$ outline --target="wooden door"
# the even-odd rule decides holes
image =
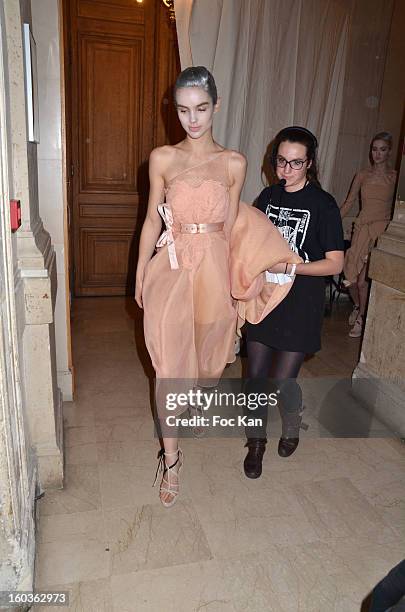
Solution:
[[[80,296],[120,295],[133,292],[136,260],[137,242],[145,211],[148,191],[148,174],[147,161],[152,147],[175,139],[180,134],[168,103],[165,110],[164,98],[179,66],[174,27],[169,27],[167,11],[161,0],[144,0],[140,3],[129,0],[67,0],[69,7],[70,39],[67,44],[71,71],[72,192],[75,295]]]

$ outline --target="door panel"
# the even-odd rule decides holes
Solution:
[[[78,7],[78,15],[81,17],[97,19],[103,19],[112,21],[144,24],[144,6],[139,3],[133,2],[126,0],[81,0]],[[151,3],[146,0],[145,5]]]
[[[70,73],[69,78],[71,101],[73,231],[75,292],[76,296],[119,295],[133,292],[137,242],[146,208],[148,193],[147,162],[151,150],[156,145],[181,140],[182,134],[172,106],[171,95],[167,93],[174,81],[179,65],[175,28],[169,25],[167,10],[160,0],[144,0],[142,4],[129,0],[67,0],[70,35],[65,55],[70,58]]]
[[[86,263],[82,272],[84,284],[89,287],[112,286],[119,284],[125,285],[127,278],[127,257],[130,250],[133,237],[133,232],[120,229],[106,228],[82,228],[81,233],[81,245],[83,249],[83,259]]]
[[[129,43],[111,39],[86,36],[81,39],[81,52],[79,60],[82,67],[82,114],[80,162],[81,192],[123,192],[136,193],[136,171],[142,154],[141,147],[140,127],[142,123],[140,115],[140,100],[136,93],[136,84],[141,82],[143,57],[143,39],[134,40]]]

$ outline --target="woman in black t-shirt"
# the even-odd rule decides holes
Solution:
[[[280,183],[264,189],[255,203],[278,228],[293,250],[301,256],[303,263],[295,265],[277,266],[268,272],[280,274],[296,275],[294,283],[286,298],[258,325],[247,324],[248,379],[251,386],[258,387],[259,379],[277,379],[280,390],[279,403],[282,416],[283,429],[278,448],[279,456],[286,457],[291,455],[298,446],[301,405],[301,393],[295,380],[306,355],[314,353],[320,349],[320,334],[324,311],[325,289],[325,276],[339,274],[343,268],[344,254],[344,244],[340,212],[333,197],[321,189],[317,176],[316,159],[317,139],[308,129],[294,126],[281,130],[275,139],[272,151],[272,164]],[[249,450],[244,463],[245,475],[251,478],[260,477],[266,441],[265,427],[257,429],[247,429],[247,446]]]

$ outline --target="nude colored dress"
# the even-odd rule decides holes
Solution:
[[[354,180],[348,196],[341,209],[342,216],[349,211],[360,193],[361,199],[361,210],[356,219],[350,247],[346,253],[344,267],[344,274],[346,279],[351,282],[355,282],[379,236],[384,232],[390,220],[395,186],[396,173],[393,171],[383,176],[377,176],[369,169],[358,172]]]
[[[240,212],[232,230],[229,226],[229,181],[228,167],[229,151],[224,150],[209,161],[187,169],[173,177],[166,186],[166,207],[164,211],[166,230],[157,243],[161,246],[146,266],[143,288],[144,324],[145,340],[158,381],[164,379],[185,379],[197,381],[219,379],[226,364],[235,360],[234,345],[237,327],[247,319],[255,323],[266,316],[287,294],[292,283],[281,285],[265,282],[263,271],[280,262],[297,263],[302,261],[289,247],[277,230],[262,212],[240,202]],[[209,224],[217,230],[204,233],[187,233],[183,231],[191,224]],[[157,398],[158,413],[160,408]]]

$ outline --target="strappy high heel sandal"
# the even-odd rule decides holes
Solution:
[[[183,459],[184,455],[180,447],[178,450],[172,453],[165,453],[163,448],[159,451],[158,456],[159,460],[154,482],[152,486],[155,486],[159,473],[159,472],[163,472],[159,493],[161,502],[164,507],[168,508],[174,505],[177,500],[179,492],[179,475],[183,465]],[[167,464],[165,459],[170,456],[178,456],[175,462],[169,466]],[[173,498],[169,501],[165,501],[162,497],[162,495],[169,494]],[[177,477],[177,482],[172,482],[173,476]],[[177,472],[173,469],[178,465]]]

